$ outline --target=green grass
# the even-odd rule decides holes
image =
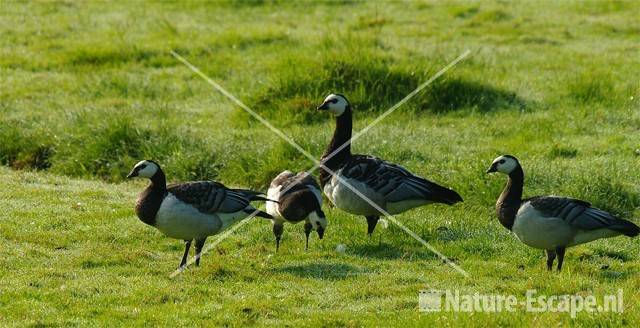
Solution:
[[[220,325],[271,324],[340,326],[417,325],[638,325],[640,243],[623,237],[569,249],[563,274],[545,273],[542,254],[519,243],[495,220],[493,206],[505,178],[483,174],[493,158],[506,152],[520,157],[526,173],[525,195],[556,194],[582,198],[625,218],[635,220],[639,213],[640,46],[638,42],[640,5],[633,2],[492,3],[380,2],[321,2],[235,1],[172,3],[28,2],[0,2],[0,105],[0,203],[3,209],[0,219],[0,322],[4,325],[47,325],[212,324]],[[132,211],[135,196],[145,183],[122,182],[128,170],[140,159],[151,158],[161,162],[170,180],[218,179],[228,185],[263,189],[280,170],[306,170],[314,164],[213,89],[169,54],[171,49],[181,54],[317,157],[331,137],[333,121],[312,109],[330,92],[344,93],[354,105],[357,131],[468,48],[473,54],[354,143],[354,151],[380,156],[458,191],[466,201],[453,207],[431,206],[401,214],[397,218],[469,272],[471,279],[459,275],[396,227],[379,230],[371,241],[365,237],[365,220],[327,207],[330,224],[324,241],[313,240],[310,251],[304,253],[302,226],[286,227],[281,253],[275,254],[269,223],[257,220],[249,223],[203,258],[203,265],[170,280],[169,275],[179,261],[183,245],[138,222]],[[564,313],[510,313],[492,314],[420,313],[417,309],[418,291],[431,288],[522,295],[532,287],[544,294],[606,294],[624,288],[625,314],[581,314],[574,320]],[[343,255],[334,250],[341,242],[348,247]]]

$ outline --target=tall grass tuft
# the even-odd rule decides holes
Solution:
[[[417,63],[405,58],[396,58],[385,50],[385,45],[373,38],[364,39],[351,36],[341,42],[331,39],[325,39],[319,56],[312,58],[289,56],[274,63],[272,71],[279,73],[265,87],[255,92],[247,102],[250,107],[269,117],[296,123],[312,123],[323,119],[311,111],[330,93],[342,93],[351,101],[354,110],[365,112],[378,112],[388,109],[433,75],[442,65],[443,59],[426,60]],[[454,71],[446,73],[454,77],[437,79],[431,86],[414,97],[406,106],[406,111],[437,113],[466,109],[483,112],[506,108],[522,109],[525,105],[525,101],[512,92],[497,88],[475,79],[459,76]],[[248,115],[241,114],[238,120],[248,119]]]
[[[601,103],[608,102],[611,98],[615,98],[617,97],[614,92],[614,85],[610,74],[587,72],[579,75],[572,81],[568,85],[568,93],[570,97],[577,102],[586,104],[591,103]]]
[[[51,139],[47,133],[36,132],[27,124],[13,120],[9,121],[0,122],[0,164],[7,165],[17,169],[35,169],[39,170],[51,167],[51,157],[54,152],[54,148]]]

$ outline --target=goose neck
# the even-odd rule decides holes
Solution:
[[[522,168],[519,167],[509,174],[507,183],[496,204],[497,215],[500,222],[503,226],[510,230],[513,226],[517,212],[521,204],[524,180],[524,174]]]
[[[351,154],[352,120],[352,113],[349,104],[341,115],[336,117],[336,123],[333,136],[321,159],[322,164],[334,172],[345,162],[350,158]],[[321,183],[323,186],[330,174],[324,168],[321,171]]]

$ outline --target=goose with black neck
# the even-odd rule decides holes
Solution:
[[[141,221],[156,228],[166,236],[185,241],[185,250],[179,267],[183,268],[186,263],[192,241],[195,240],[196,256],[195,264],[199,264],[202,249],[208,236],[217,234],[242,219],[257,211],[256,216],[272,219],[271,215],[255,209],[249,202],[268,199],[261,196],[260,192],[243,189],[231,189],[218,182],[212,181],[198,181],[167,185],[165,175],[159,164],[151,160],[143,160],[136,164],[126,178],[140,177],[150,179],[150,184],[139,195],[136,202],[135,211]]]
[[[576,199],[556,196],[539,196],[522,199],[524,180],[524,172],[517,158],[510,155],[502,155],[495,159],[486,173],[500,172],[507,175],[508,179],[505,187],[496,203],[496,212],[499,222],[506,228],[513,232],[520,241],[531,247],[545,250],[547,255],[547,269],[551,271],[556,258],[558,258],[557,270],[560,271],[562,267],[566,248],[603,238],[607,238],[622,235],[634,237],[639,234],[640,228],[632,222],[618,218],[607,212],[591,206],[588,202]]]
[[[415,175],[402,167],[373,156],[365,155],[355,155],[351,153],[352,119],[352,108],[346,97],[340,94],[330,94],[316,110],[329,112],[335,116],[336,124],[333,136],[321,158],[320,181],[321,188],[329,200],[337,207],[351,214],[362,215],[367,219],[368,226],[367,233],[372,234],[380,217],[389,214],[393,215],[401,213],[413,208],[434,203],[441,203],[451,205],[462,201],[460,195],[454,191]],[[374,206],[360,196],[364,196],[377,205]],[[342,180],[358,191],[357,193],[345,185]],[[331,172],[336,173],[334,177]]]

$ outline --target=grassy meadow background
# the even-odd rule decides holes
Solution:
[[[238,1],[188,2],[8,1],[0,2],[0,302],[0,322],[3,326],[196,325],[311,325],[338,327],[409,325],[637,326],[640,321],[640,239],[607,239],[569,249],[562,274],[546,272],[542,252],[524,246],[495,220],[494,204],[506,177],[483,174],[493,158],[506,152],[520,157],[526,174],[525,195],[554,194],[578,197],[637,223],[640,212],[640,79],[640,5],[636,2],[382,2]],[[359,130],[468,48],[473,54],[354,143],[353,151],[380,156],[458,191],[466,201],[453,207],[435,205],[400,214],[396,217],[472,275],[466,279],[396,227],[379,227],[372,239],[366,238],[366,220],[325,206],[330,223],[323,241],[314,236],[306,253],[302,226],[286,226],[280,252],[276,254],[270,223],[254,219],[203,257],[201,268],[191,268],[174,279],[168,278],[181,257],[184,243],[167,238],[138,220],[133,211],[135,196],[147,183],[123,179],[138,160],[148,158],[161,162],[170,181],[216,179],[228,185],[266,190],[271,179],[283,169],[306,170],[313,164],[171,56],[170,50],[178,52],[318,158],[333,133],[333,118],[313,110],[330,92],[344,93],[354,105],[354,130]],[[580,313],[575,320],[565,313],[419,313],[417,301],[420,289],[456,289],[468,292],[514,294],[522,299],[528,288],[545,295],[572,294],[603,296],[624,289],[625,313]],[[337,244],[346,244],[345,253],[335,252]]]

